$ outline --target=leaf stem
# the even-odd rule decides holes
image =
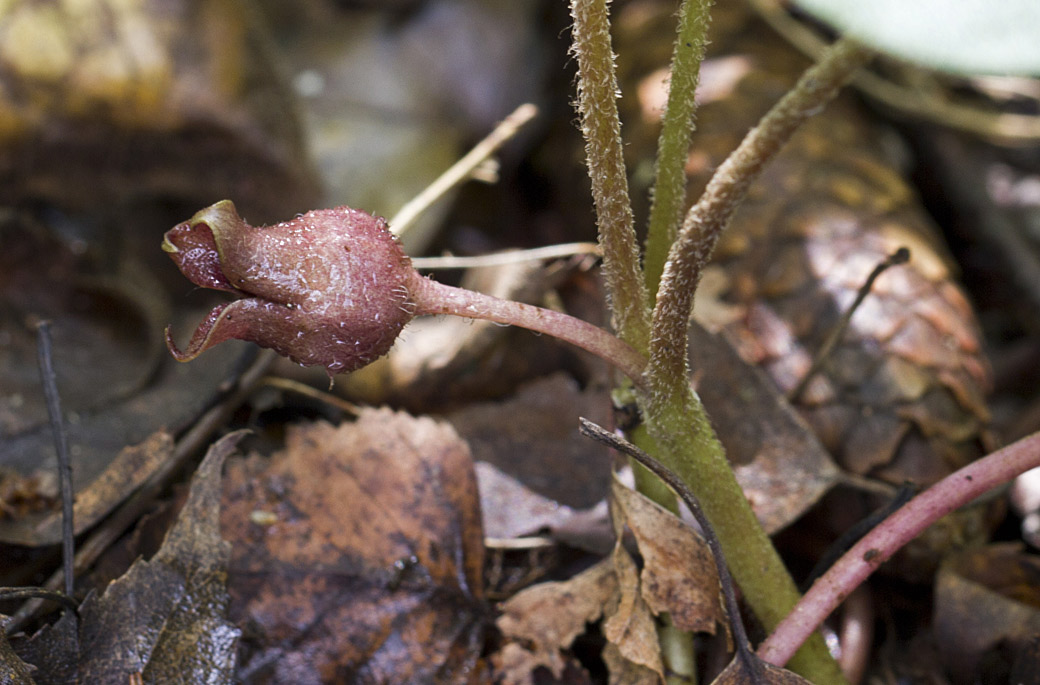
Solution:
[[[650,335],[649,300],[644,284],[623,156],[616,99],[618,94],[614,55],[611,42],[607,0],[572,0],[571,5],[573,43],[571,49],[577,60],[578,68],[577,106],[586,147],[587,166],[590,176],[603,256],[603,272],[611,302],[614,326],[621,338],[641,352],[645,352]]]
[[[688,212],[678,237],[671,247],[653,312],[652,329],[654,333],[650,348],[650,386],[655,391],[674,385],[674,379],[687,377],[686,355],[687,327],[695,291],[703,270],[714,250],[720,235],[746,194],[748,188],[801,124],[833,98],[856,69],[868,61],[874,53],[848,39],[841,39],[825,52],[819,63],[806,71],[795,86],[766,115],[716,171],[699,201]]]
[[[694,127],[696,106],[695,94],[699,79],[700,67],[704,54],[712,0],[686,0],[679,9],[678,32],[672,56],[668,98],[663,116],[656,161],[656,175],[652,192],[652,199],[644,259],[644,276],[649,293],[656,294],[670,246],[675,239],[682,217],[686,194],[686,179],[685,168]]]
[[[936,521],[991,489],[1040,464],[1040,431],[976,461],[948,476],[917,496],[864,536],[824,574],[818,579],[790,613],[759,648],[758,655],[767,662],[782,666],[806,638],[858,586],[897,551]]]
[[[628,344],[605,330],[587,322],[559,312],[443,284],[416,274],[410,292],[416,315],[430,315],[449,314],[467,318],[487,320],[509,325],[514,325],[550,335],[588,351],[616,367],[632,380],[638,387],[642,387],[646,359]]]

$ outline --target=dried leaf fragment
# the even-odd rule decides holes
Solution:
[[[532,671],[541,665],[549,669],[555,678],[561,677],[567,662],[563,653],[586,628],[586,624],[596,621],[602,614],[606,603],[617,593],[617,577],[611,561],[607,559],[566,581],[542,583],[523,590],[500,606],[502,613],[497,622],[498,628],[510,642],[496,657],[496,668],[507,684],[532,683]]]
[[[633,533],[643,559],[643,568],[640,574],[641,593],[654,614],[668,613],[676,627],[687,631],[715,633],[716,624],[729,625],[720,598],[720,585],[714,560],[706,543],[692,528],[641,494],[624,486],[615,477],[612,493],[621,517]]]

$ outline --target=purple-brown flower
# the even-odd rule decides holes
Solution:
[[[204,209],[166,233],[162,246],[189,280],[199,286],[229,292],[241,298],[214,308],[196,330],[184,352],[177,347],[168,328],[165,336],[172,355],[180,361],[189,361],[213,345],[229,339],[244,339],[273,350],[305,366],[322,365],[330,375],[360,368],[387,352],[403,327],[415,315],[410,293],[418,276],[383,220],[349,207],[311,211],[292,220],[267,227],[251,227],[238,214],[232,202],[226,200]]]

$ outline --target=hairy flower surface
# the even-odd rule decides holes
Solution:
[[[227,291],[241,298],[215,307],[198,327],[183,352],[174,342],[169,327],[166,332],[167,346],[178,361],[190,361],[209,348],[228,339],[246,340],[271,349],[305,366],[323,365],[330,375],[358,369],[386,353],[414,312],[410,294],[417,275],[383,219],[346,207],[312,211],[289,221],[266,227],[252,227],[239,216],[232,202],[225,200],[200,211],[165,234],[162,246],[187,278],[200,287]]]

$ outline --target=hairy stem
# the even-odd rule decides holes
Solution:
[[[611,302],[614,325],[621,338],[644,354],[650,332],[649,301],[640,267],[639,254],[623,156],[616,99],[618,91],[610,32],[607,0],[571,0],[573,50],[578,66],[577,106],[586,147],[586,154],[603,255],[603,272]]]
[[[581,348],[610,363],[631,379],[638,386],[642,386],[642,374],[646,364],[645,358],[629,345],[605,330],[582,320],[556,311],[494,297],[489,295],[447,285],[416,275],[410,291],[417,315],[433,315],[446,314],[518,326],[552,336]]]
[[[692,389],[684,382],[685,391],[655,404],[654,409],[645,411],[646,423],[658,449],[656,456],[664,466],[677,474],[696,496],[722,544],[726,561],[748,604],[764,626],[776,626],[799,600],[800,595],[784,564],[756,517],[734,476],[724,451],[708,420],[706,413]],[[837,664],[830,656],[821,636],[816,633],[791,662],[791,668],[813,682],[833,684],[845,682]]]
[[[754,179],[805,119],[834,96],[839,88],[870,55],[867,50],[845,40],[839,41],[760,122],[716,172],[698,203],[690,210],[666,263],[653,313],[647,381],[649,390],[642,398],[647,428],[660,447],[659,459],[690,485],[717,530],[732,571],[757,617],[769,629],[779,623],[799,599],[799,593],[771,542],[761,529],[729,466],[723,449],[714,433],[701,402],[690,387],[687,354],[689,316],[697,283],[722,231]],[[817,682],[842,682],[842,675],[818,635],[813,638],[792,664],[793,669]]]
[[[662,120],[662,128],[659,136],[656,167],[644,260],[644,275],[649,293],[656,293],[669,249],[675,239],[682,216],[686,194],[686,181],[685,168],[694,126],[695,105],[695,92],[699,81],[700,65],[703,59],[712,0],[687,0],[680,8],[678,20],[678,34],[672,57],[668,99]]]
[[[692,309],[693,297],[703,269],[712,255],[720,235],[746,194],[747,189],[800,125],[833,98],[858,67],[870,59],[872,52],[847,39],[841,39],[824,54],[818,64],[807,70],[795,86],[776,104],[716,171],[699,201],[687,214],[678,238],[671,247],[653,312],[649,375],[651,389],[674,387],[674,379],[686,376],[687,323]]]
[[[1040,433],[1034,433],[951,474],[913,499],[868,533],[819,578],[792,611],[759,648],[758,653],[761,658],[775,665],[783,665],[803,641],[842,601],[886,560],[940,518],[967,504],[980,495],[1030,469],[1040,465]]]

